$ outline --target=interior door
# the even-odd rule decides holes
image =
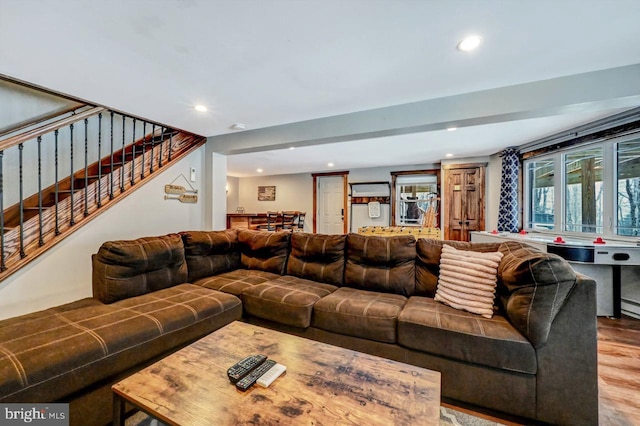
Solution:
[[[470,241],[470,232],[484,230],[484,194],[485,190],[484,175],[484,166],[475,166],[477,167],[453,168],[447,170],[446,184],[447,198],[449,199],[447,212],[448,218],[446,222],[445,233],[445,239],[464,241]]]
[[[345,198],[344,187],[344,177],[340,175],[338,176],[318,176],[317,206],[317,232],[324,234],[343,234],[345,227],[345,213],[344,202]]]

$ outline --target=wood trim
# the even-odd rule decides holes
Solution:
[[[442,166],[443,170],[459,169],[463,169],[481,167],[486,168],[489,164],[485,162],[482,163],[471,163],[451,164],[447,164]]]
[[[640,132],[640,119],[639,121],[628,123],[590,134],[559,142],[553,144],[548,146],[523,153],[520,157],[524,160],[559,150],[592,143],[602,142],[611,139]]]
[[[36,138],[43,135],[79,121],[97,114],[106,110],[104,107],[95,107],[79,113],[56,121],[26,132],[7,139],[0,142],[0,151],[2,151],[19,144]]]
[[[348,194],[347,195],[348,187],[348,177],[349,171],[337,171],[339,172],[316,173],[312,173],[313,181],[313,213],[312,217],[313,227],[313,233],[317,233],[317,200],[318,190],[317,192],[318,184],[318,177],[337,176],[343,176],[343,207],[344,211],[343,230],[345,234],[348,232],[348,208],[347,204]]]

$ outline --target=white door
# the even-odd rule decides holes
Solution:
[[[324,234],[344,234],[344,189],[343,176],[320,176],[318,179],[317,203],[318,207],[318,212],[317,216],[318,220],[317,232]]]

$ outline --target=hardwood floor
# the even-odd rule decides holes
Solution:
[[[618,319],[598,317],[598,363],[599,385],[599,426],[640,426],[640,320],[629,317]],[[516,426],[527,424],[520,422],[492,416],[486,413],[479,413],[467,408],[442,403],[442,405],[452,407],[501,424]]]
[[[628,317],[624,317],[620,319],[598,318],[598,348],[600,425],[610,426],[640,425],[640,320]]]

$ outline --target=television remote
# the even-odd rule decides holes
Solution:
[[[235,384],[238,390],[245,391],[252,387],[259,378],[267,371],[277,363],[273,360],[267,360]]]
[[[236,383],[247,375],[256,368],[265,362],[268,358],[264,355],[259,354],[257,355],[251,355],[238,362],[228,369],[227,372],[228,377],[231,383],[235,384]]]
[[[286,371],[286,366],[281,364],[277,363],[259,378],[256,383],[262,387],[267,387],[281,375]]]

